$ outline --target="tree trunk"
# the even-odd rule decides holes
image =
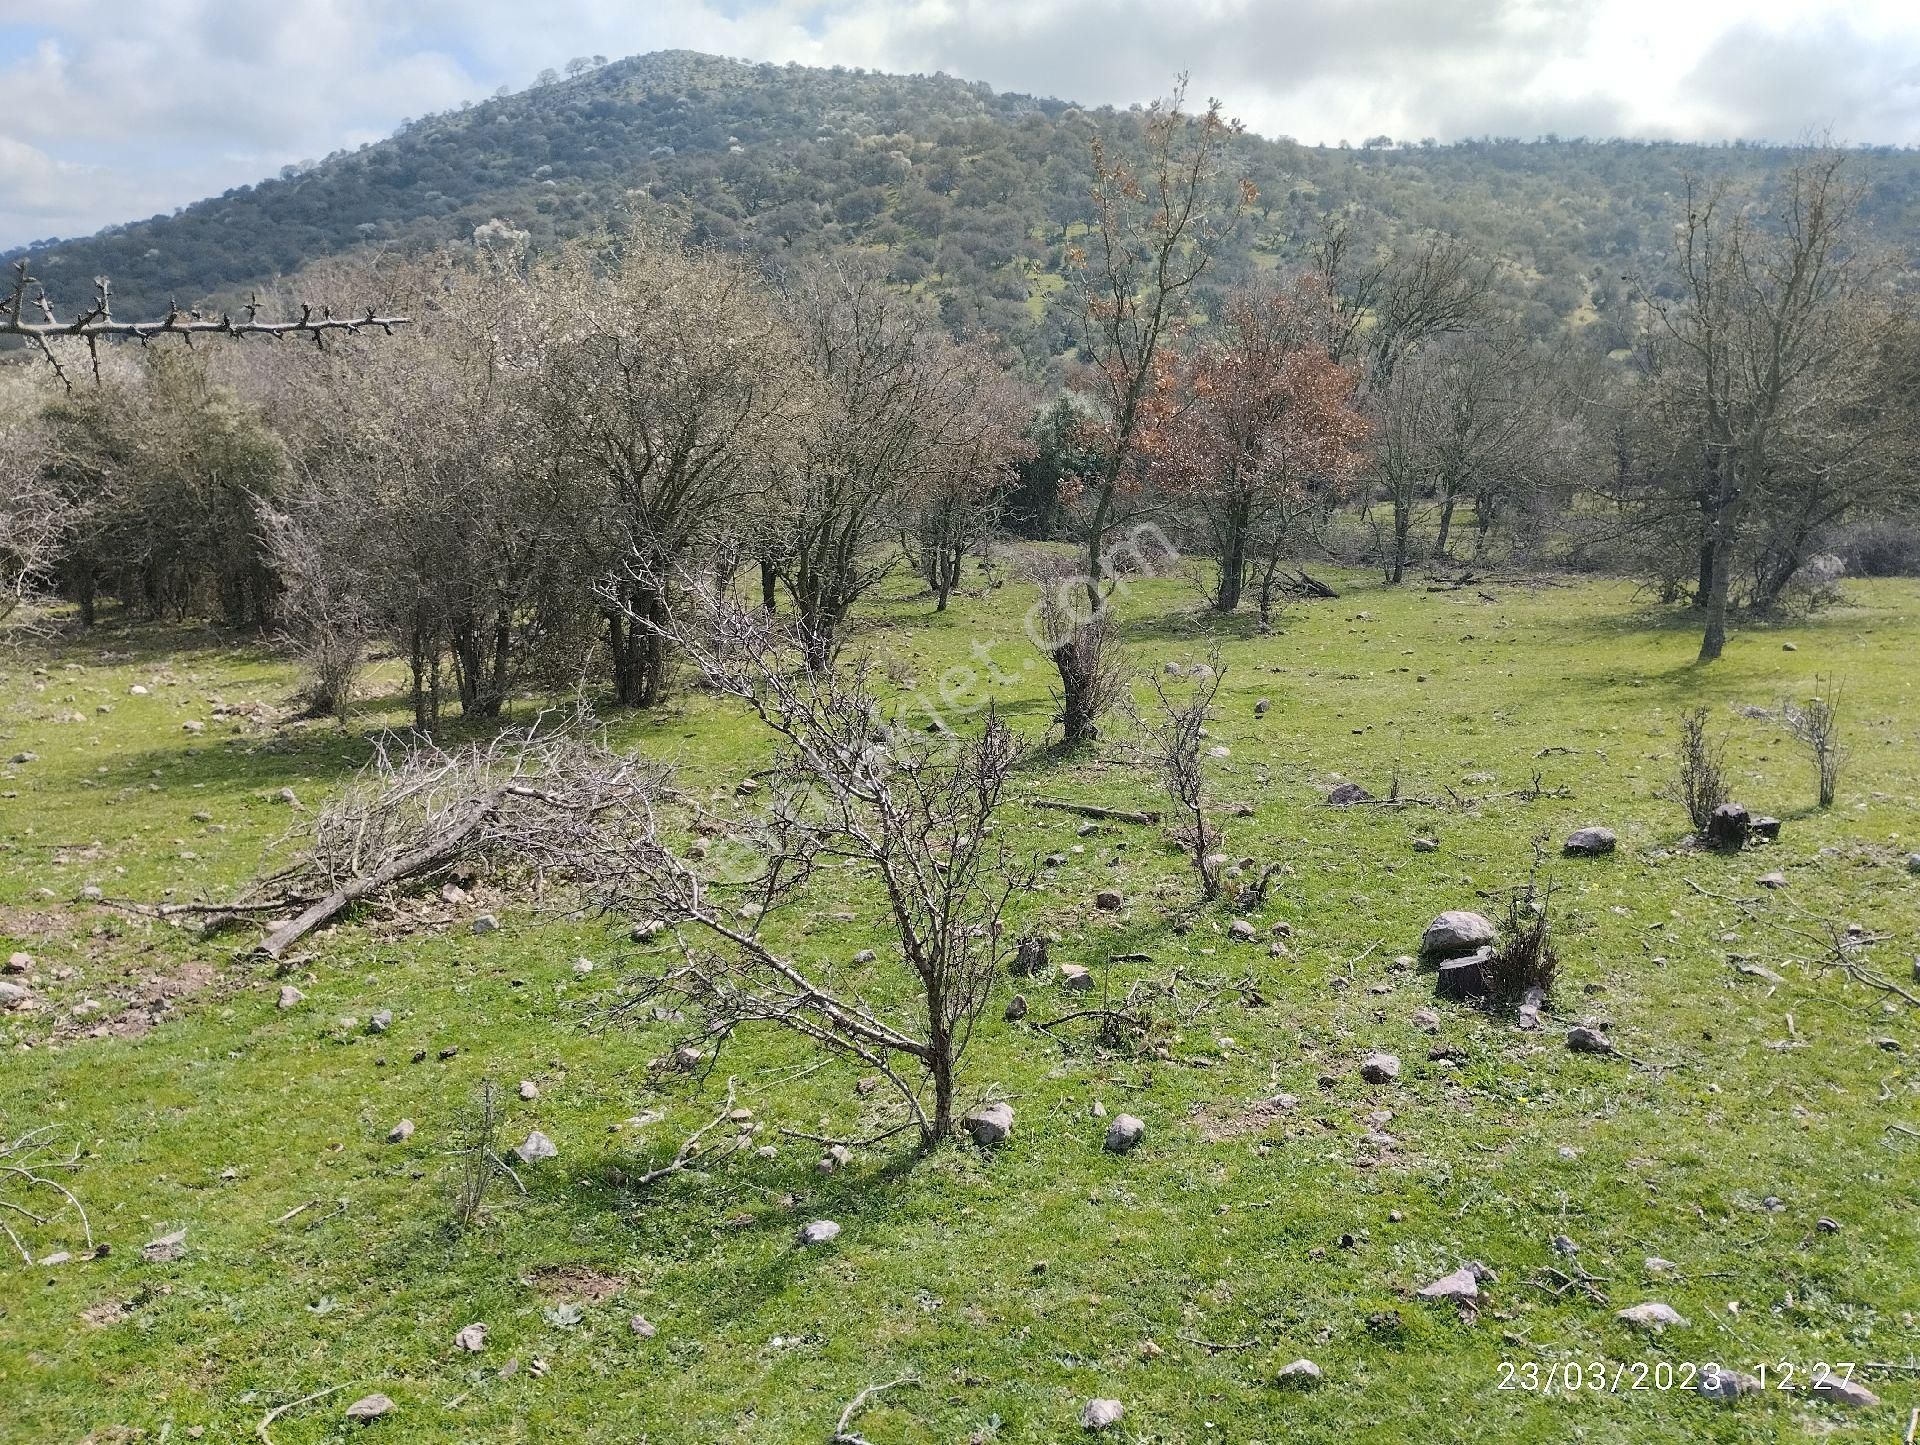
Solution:
[[[1704,662],[1716,660],[1722,655],[1726,639],[1726,625],[1731,567],[1730,549],[1717,537],[1709,546],[1706,560],[1707,586],[1703,602],[1706,613],[1705,629],[1698,660]]]
[[[1241,603],[1246,567],[1246,528],[1244,518],[1236,514],[1229,518],[1222,541],[1218,585],[1214,604],[1215,610],[1224,613],[1234,612]]]
[[[1393,548],[1388,576],[1389,584],[1398,585],[1403,582],[1410,545],[1412,509],[1410,504],[1397,497],[1394,501],[1393,522]]]
[[[1450,488],[1444,493],[1435,546],[1436,555],[1443,558],[1447,555],[1448,541],[1458,494]]]
[[[777,605],[777,595],[776,591],[777,573],[773,559],[769,556],[761,556],[758,561],[763,610],[770,615],[776,612]]]

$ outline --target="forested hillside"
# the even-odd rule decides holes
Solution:
[[[1064,292],[1065,251],[1089,215],[1086,151],[1095,126],[1122,147],[1138,140],[1139,113],[1089,110],[947,78],[756,65],[687,52],[660,52],[405,125],[394,137],[87,240],[36,243],[23,252],[64,308],[89,300],[95,275],[110,275],[126,315],[228,294],[358,246],[414,248],[524,230],[535,245],[611,225],[682,225],[692,240],[782,257],[847,246],[881,253],[897,280],[931,291],[955,328],[982,327],[1013,340],[1034,361],[1066,348],[1076,314]],[[1202,299],[1209,306],[1252,274],[1295,258],[1323,213],[1354,206],[1387,243],[1410,230],[1443,228],[1504,262],[1499,284],[1536,338],[1572,326],[1610,349],[1631,336],[1621,279],[1665,246],[1687,174],[1754,179],[1783,165],[1789,153],[1773,147],[1495,138],[1445,145],[1377,137],[1349,150],[1249,138],[1238,154],[1261,200],[1210,272]],[[1880,148],[1852,157],[1853,180],[1866,185],[1863,216],[1884,243],[1909,252],[1920,232],[1920,153]]]

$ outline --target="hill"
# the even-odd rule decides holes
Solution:
[[[231,294],[330,256],[370,247],[412,248],[472,240],[475,229],[496,220],[539,245],[608,225],[682,224],[693,240],[783,257],[853,247],[881,255],[897,279],[935,295],[952,325],[990,328],[1038,359],[1070,344],[1073,314],[1062,296],[1065,243],[1087,218],[1087,140],[1096,126],[1121,146],[1137,133],[1138,114],[1007,93],[948,77],[753,64],[687,52],[662,52],[613,63],[578,77],[403,124],[395,136],[184,208],[76,240],[37,242],[4,258],[27,257],[65,309],[90,299],[93,276],[111,275],[124,315]],[[1625,340],[1620,278],[1664,245],[1676,195],[1687,173],[1752,180],[1784,165],[1792,153],[1777,147],[1488,137],[1450,145],[1373,140],[1354,150],[1247,137],[1240,156],[1262,200],[1209,281],[1216,291],[1296,258],[1317,214],[1351,205],[1374,219],[1380,239],[1431,226],[1458,233],[1506,261],[1504,287],[1533,334],[1585,329],[1603,347]],[[1856,156],[1865,214],[1879,232],[1909,253],[1920,230],[1920,153],[1881,148]]]

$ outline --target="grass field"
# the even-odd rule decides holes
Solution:
[[[0,755],[37,754],[0,772],[0,953],[30,953],[32,1004],[0,1015],[0,1137],[47,1125],[85,1156],[66,1182],[111,1254],[87,1260],[76,1220],[0,1215],[48,1265],[0,1264],[0,1438],[11,1441],[250,1439],[269,1410],[333,1388],[272,1421],[273,1441],[825,1441],[856,1391],[906,1375],[854,1421],[872,1443],[1071,1439],[1089,1398],[1124,1402],[1117,1438],[1142,1441],[1901,1439],[1920,1396],[1920,1028],[1909,1001],[1831,965],[1828,925],[1866,930],[1850,959],[1911,993],[1920,942],[1920,656],[1920,585],[1865,582],[1813,622],[1737,634],[1722,663],[1700,669],[1691,624],[1612,583],[1430,593],[1353,576],[1264,639],[1239,620],[1210,628],[1190,588],[1142,584],[1124,600],[1128,655],[1141,671],[1222,649],[1216,795],[1255,811],[1227,822],[1227,851],[1287,865],[1251,944],[1232,940],[1161,831],[1014,805],[1006,822],[1032,852],[1068,855],[1018,900],[1019,926],[1056,932],[1052,961],[1090,965],[1108,995],[1178,976],[1153,1055],[1003,1022],[997,996],[965,1065],[970,1099],[995,1089],[1017,1110],[1013,1139],[991,1154],[959,1142],[918,1157],[903,1135],[821,1174],[819,1148],[778,1131],[854,1134],[886,1122],[849,1067],[815,1064],[790,1036],[741,1038],[697,1095],[648,1071],[671,1026],[598,1027],[637,952],[625,929],[490,892],[450,905],[431,892],[314,936],[288,979],[240,956],[246,933],[208,940],[109,904],[227,894],[285,853],[272,846],[406,717],[390,665],[350,723],[254,721],[233,704],[286,705],[292,673],[245,638],[144,625],[64,633],[0,659]],[[1561,973],[1544,1029],[1443,1001],[1408,956],[1437,911],[1499,908],[1530,869],[1545,840]],[[872,610],[858,639],[903,685],[937,695],[948,668],[991,667],[1004,716],[1037,741],[1051,710],[1012,586],[935,615],[903,589]],[[1686,818],[1660,798],[1683,711],[1700,704],[1727,733],[1738,798],[1786,821],[1780,844],[1727,857],[1677,850]],[[883,999],[898,988],[876,899],[839,879],[768,930],[820,971]],[[697,695],[663,716],[614,723],[620,742],[670,758],[722,798],[768,751],[747,719]],[[502,1086],[506,1143],[537,1127],[559,1146],[465,1234],[451,1228],[455,1146],[485,1079]],[[1851,1410],[1790,1389],[1718,1404],[1637,1374],[1591,1389],[1601,1365],[1712,1362],[1754,1373],[1848,1361],[1882,1403]],[[1815,811],[1813,768],[1761,709],[1820,678],[1842,678],[1852,759],[1833,810]],[[1024,764],[1014,793],[1151,808],[1155,790],[1118,729],[1094,756]],[[729,1073],[777,1152],[633,1188],[722,1098]],[[1412,1293],[1470,1259],[1493,1270],[1475,1314]],[[1321,800],[1344,777],[1382,794],[1445,805],[1334,810]],[[1619,831],[1611,859],[1561,859],[1559,838],[1588,822]],[[1532,1389],[1502,1366],[1581,1364],[1585,1388]],[[1569,1053],[1566,1027],[1603,1021],[1627,1060]],[[1139,1148],[1109,1156],[1096,1106],[1146,1121]],[[1661,1300],[1690,1323],[1643,1337],[1614,1314]],[[1012,981],[1042,1021],[1069,1008],[1056,984]],[[1379,1048],[1404,1061],[1397,1083],[1364,1083],[1358,1061]],[[361,1432],[342,1409],[377,1390],[398,1408]],[[1277,1387],[1278,1367],[1305,1356],[1325,1372],[1317,1389]],[[795,1229],[815,1217],[843,1225],[830,1247],[796,1250]],[[184,1257],[150,1263],[141,1246],[184,1227]],[[455,1350],[455,1331],[480,1320],[491,1333],[481,1354]]]

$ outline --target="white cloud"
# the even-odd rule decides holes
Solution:
[[[959,74],[1004,88],[1117,105],[1154,96],[1184,67],[1196,95],[1217,94],[1256,130],[1311,140],[1544,133],[1788,138],[1823,128],[1848,141],[1920,142],[1920,12],[1904,0],[1694,0],[1286,0],[679,0],[673,5],[612,0],[169,0],[0,0],[0,54],[15,53],[0,64],[0,247],[46,233],[75,234],[184,203],[390,130],[402,117],[447,108],[580,54],[622,55],[677,46],[757,59]]]

